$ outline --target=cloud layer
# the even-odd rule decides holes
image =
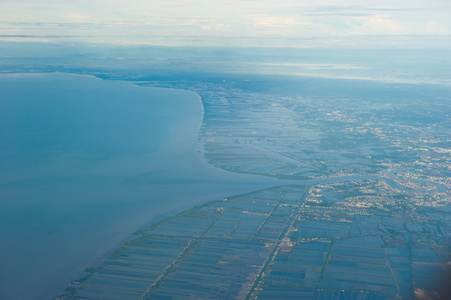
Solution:
[[[354,1],[340,0],[332,2],[323,0],[311,1],[239,1],[235,0],[223,1],[176,0],[170,1],[150,0],[78,0],[47,0],[43,1],[25,0],[18,1],[2,0],[0,4],[0,40],[13,40],[27,35],[29,39],[51,36],[53,40],[60,39],[91,43],[96,42],[109,43],[210,46],[274,46],[307,47],[428,47],[451,48],[451,3],[445,0],[377,1],[361,0],[357,6]]]

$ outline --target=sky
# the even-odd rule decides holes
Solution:
[[[390,48],[428,48],[451,49],[451,0],[377,0],[352,0],[307,0],[284,1],[248,0],[211,1],[189,0],[48,0],[0,0],[0,40],[14,41],[103,43],[121,45],[223,46],[235,46],[251,47],[255,46],[278,47],[332,47],[357,48],[361,47]]]

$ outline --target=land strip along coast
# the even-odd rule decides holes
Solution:
[[[200,205],[138,231],[133,238],[101,261],[100,265],[87,269],[84,277],[72,282],[60,298],[157,299],[186,298],[293,299],[378,299],[409,298],[438,291],[443,278],[449,278],[450,245],[449,190],[450,184],[447,173],[449,143],[446,139],[449,121],[444,111],[449,111],[450,99],[435,99],[431,87],[408,85],[404,86],[363,82],[305,79],[323,88],[298,90],[289,84],[273,80],[247,79],[230,82],[150,82],[141,85],[179,88],[194,91],[200,95],[204,104],[204,119],[201,130],[201,140],[205,146],[204,155],[212,165],[238,173],[264,175],[297,182],[238,195]]]

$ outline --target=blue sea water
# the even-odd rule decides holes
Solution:
[[[0,299],[48,299],[56,296],[69,281],[77,277],[85,268],[94,264],[96,259],[116,246],[135,230],[159,215],[182,210],[203,202],[276,184],[277,180],[229,173],[208,165],[203,158],[197,136],[202,118],[202,103],[195,93],[180,90],[139,87],[128,82],[102,80],[90,76],[53,73],[49,74],[0,74]]]

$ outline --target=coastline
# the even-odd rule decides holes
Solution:
[[[123,179],[105,177],[107,182],[99,187],[89,178],[75,182],[70,178],[56,174],[61,178],[65,178],[68,182],[56,188],[51,186],[52,177],[41,176],[43,182],[31,182],[28,186],[23,182],[17,181],[19,185],[0,188],[4,197],[3,206],[14,213],[2,222],[15,221],[6,227],[16,232],[12,237],[10,232],[4,240],[11,248],[7,254],[22,258],[14,268],[27,268],[27,274],[12,274],[11,263],[4,270],[9,273],[5,286],[9,290],[1,293],[11,299],[23,297],[38,299],[59,293],[68,283],[96,260],[125,240],[133,232],[160,215],[182,210],[196,205],[242,192],[250,191],[270,185],[278,180],[240,174],[233,174],[210,165],[204,158],[200,151],[202,146],[197,138],[203,115],[203,108],[201,104],[196,116],[185,120],[191,127],[183,126],[184,133],[190,128],[195,139],[190,142],[189,160],[180,157],[186,149],[179,146],[174,154],[177,158],[172,161],[169,154],[161,152],[174,147],[183,133],[175,131],[180,124],[170,124],[170,130],[173,135],[171,141],[166,141],[152,157],[142,156],[147,164],[152,158],[160,160],[153,165],[154,171],[120,176]],[[133,90],[150,95],[156,92],[163,94],[169,90],[178,95],[188,95],[184,90],[138,87],[130,83],[120,85],[128,93]],[[127,162],[142,169],[143,162],[133,156],[109,166],[106,162],[102,162],[106,174],[122,165],[127,165],[127,173],[132,173]],[[164,164],[160,159],[169,159],[173,167],[160,177],[158,173]],[[93,85],[113,88],[118,83],[98,79]],[[22,208],[33,214],[23,216],[25,224],[16,224],[21,219],[14,219],[14,214],[21,213]],[[44,74],[43,77],[54,77],[78,79],[77,75]],[[189,92],[190,97],[196,95],[196,102],[202,104],[199,94]],[[45,226],[29,227],[36,222],[42,223],[45,219]],[[90,76],[83,75],[83,84],[88,84]],[[141,181],[129,181],[141,173]],[[167,184],[176,178],[177,186]],[[28,282],[29,285],[16,286],[20,282]],[[33,199],[20,203],[17,199]],[[157,178],[167,181],[154,183]],[[119,184],[129,178],[127,184]],[[63,222],[64,226],[59,226],[56,222]],[[89,172],[85,170],[83,176],[87,176]],[[59,203],[48,199],[59,199]],[[26,244],[25,237],[31,238]],[[34,74],[28,75],[24,77],[38,76]],[[28,250],[23,247],[36,247]],[[39,233],[40,228],[47,231]],[[84,191],[89,183],[88,192]],[[160,101],[163,110],[165,105]],[[71,167],[78,164],[67,164]],[[98,165],[89,171],[95,170]]]

